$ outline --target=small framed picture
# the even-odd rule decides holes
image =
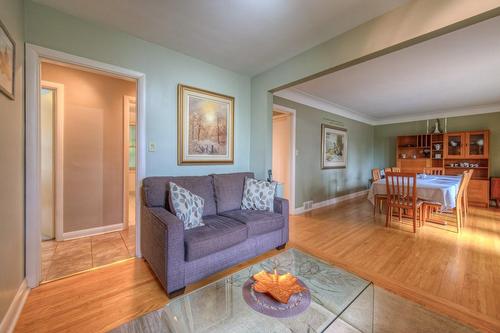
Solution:
[[[178,87],[178,162],[180,165],[193,164],[234,164],[234,98],[232,97],[200,89],[179,84]]]
[[[347,162],[347,129],[328,125],[323,123],[321,126],[321,169],[346,168]]]
[[[10,99],[14,100],[15,74],[15,42],[9,34],[6,28],[0,20],[0,91],[4,94]]]

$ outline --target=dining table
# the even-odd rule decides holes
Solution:
[[[456,207],[456,199],[462,176],[463,175],[452,176],[454,175],[435,175],[417,174],[416,185],[417,197],[421,200],[440,203],[442,205],[442,209],[447,210],[452,209]],[[386,179],[384,178],[372,183],[371,187],[368,193],[368,199],[373,205],[375,195],[387,195],[387,190]]]

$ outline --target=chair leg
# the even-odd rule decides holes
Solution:
[[[416,208],[413,213],[413,232],[416,233],[416,227],[417,217],[417,213]]]
[[[374,200],[374,202],[373,215],[376,215],[376,210],[378,202],[376,197]]]
[[[386,218],[386,227],[390,226],[389,225],[389,220],[391,216],[392,212],[392,207],[388,205],[387,207]]]

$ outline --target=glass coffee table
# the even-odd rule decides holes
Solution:
[[[112,333],[133,333],[166,332],[177,333],[212,332],[351,332],[373,332],[374,295],[373,284],[352,274],[296,249],[290,249],[180,297],[173,299],[163,308],[143,316],[113,330]],[[262,270],[293,273],[310,291],[310,303],[306,310],[299,314],[287,317],[279,318],[256,311],[245,301],[243,294],[243,286],[254,275]]]

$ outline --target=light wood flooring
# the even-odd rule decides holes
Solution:
[[[87,237],[65,241],[59,241],[51,240],[42,242],[42,282],[49,281],[98,267],[106,265],[135,256],[135,226],[122,231]]]
[[[378,286],[414,301],[425,307],[422,311],[415,311],[413,317],[405,320],[396,309],[386,319],[386,326],[392,319],[395,325],[389,327],[388,331],[397,326],[416,328],[414,332],[434,332],[409,325],[418,315],[421,323],[424,309],[430,309],[488,332],[500,332],[500,209],[472,209],[468,225],[459,236],[443,227],[427,225],[415,234],[411,233],[409,224],[401,226],[394,222],[392,228],[384,228],[384,215],[373,216],[372,205],[363,198],[320,209],[298,216],[291,217],[290,246],[299,248],[372,281]],[[31,291],[16,328],[16,332],[105,332],[143,314],[162,307],[168,299],[146,263],[141,258],[127,261],[43,285]],[[188,290],[195,289],[242,267],[277,253],[272,251],[264,255],[215,275],[204,281],[188,286]]]

